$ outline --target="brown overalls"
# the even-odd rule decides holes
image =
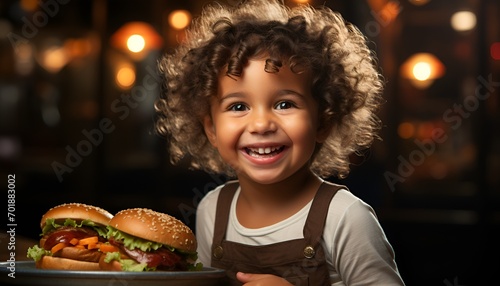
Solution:
[[[331,200],[338,190],[345,187],[326,182],[322,183],[317,192],[313,201],[303,230],[304,238],[291,240],[268,245],[257,246],[247,245],[225,240],[231,203],[238,186],[237,181],[226,184],[221,190],[218,198],[213,239],[211,267],[226,269],[231,285],[242,285],[236,278],[236,272],[271,274],[279,276],[284,278],[294,285],[311,285],[315,286],[326,285],[331,285],[329,273],[321,240],[328,211]]]

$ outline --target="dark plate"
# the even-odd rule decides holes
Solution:
[[[35,268],[35,263],[31,261],[19,261],[15,263],[15,272],[13,275],[9,263],[5,262],[0,263],[0,285],[66,285],[75,286],[79,285],[98,286],[104,285],[109,286],[154,286],[159,285],[166,286],[201,285],[199,286],[225,285],[225,271],[220,269],[206,267],[201,271],[187,271],[183,272],[177,271],[133,272],[97,271],[78,271],[56,270],[44,270]],[[9,274],[15,276],[15,278],[10,277]]]

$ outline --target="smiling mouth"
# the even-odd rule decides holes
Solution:
[[[273,156],[282,152],[285,147],[283,146],[277,146],[273,147],[269,147],[251,148],[245,148],[245,152],[249,155],[253,157],[261,158],[264,157],[269,157]]]

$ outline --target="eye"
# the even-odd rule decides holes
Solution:
[[[278,103],[275,107],[277,109],[288,109],[294,107],[294,104],[288,101],[282,101]]]
[[[236,103],[229,106],[228,110],[231,111],[244,111],[248,110],[247,106],[241,103]]]

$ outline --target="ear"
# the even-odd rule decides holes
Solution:
[[[208,139],[212,145],[216,148],[217,148],[217,144],[215,127],[212,119],[211,116],[207,115],[203,120],[203,124],[205,133]]]

